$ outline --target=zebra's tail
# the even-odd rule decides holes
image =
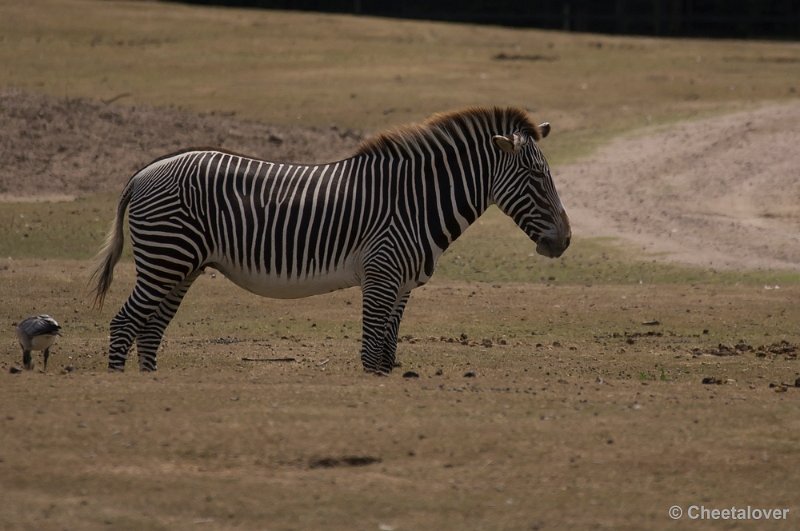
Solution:
[[[92,291],[94,295],[93,308],[101,309],[106,295],[112,283],[114,267],[121,257],[124,241],[124,217],[132,195],[134,178],[131,178],[121,195],[118,205],[116,214],[105,240],[96,257],[97,265],[91,277],[89,282],[94,284]]]

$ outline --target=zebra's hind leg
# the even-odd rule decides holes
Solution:
[[[386,339],[386,329],[393,309],[398,298],[398,284],[391,279],[379,274],[367,274],[362,285],[363,306],[362,311],[362,334],[361,357],[362,364],[365,371],[378,374],[389,374],[393,367],[391,363],[387,368],[383,362]]]
[[[180,281],[169,283],[158,283],[149,278],[147,279],[138,275],[136,283],[131,294],[111,322],[110,327],[109,359],[108,364],[109,371],[123,371],[131,345],[141,329],[145,326],[151,315],[157,310],[164,299]]]
[[[157,370],[157,352],[162,340],[164,332],[178,310],[182,300],[193,283],[203,271],[199,270],[192,273],[185,279],[173,288],[171,292],[163,299],[156,310],[149,318],[136,337],[136,344],[140,371],[148,372]]]
[[[398,334],[400,322],[402,318],[404,310],[410,295],[410,291],[401,294],[392,311],[386,324],[384,334],[384,346],[379,370],[386,373],[391,372],[392,368],[396,366],[396,355]]]

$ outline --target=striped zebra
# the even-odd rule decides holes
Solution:
[[[385,132],[363,143],[352,157],[336,162],[316,165],[270,162],[219,150],[187,150],[159,158],[134,174],[123,190],[112,227],[99,254],[99,264],[93,276],[96,305],[102,306],[123,248],[123,222],[127,209],[137,277],[132,293],[110,323],[109,370],[123,370],[130,347],[135,340],[141,371],[156,371],[156,354],[165,330],[190,286],[207,266],[214,267],[239,286],[259,295],[278,298],[299,298],[360,285],[363,298],[361,360],[365,371],[388,375],[395,364],[398,329],[411,290],[428,282],[438,258],[492,203],[498,206],[535,242],[538,254],[558,258],[570,244],[571,227],[537,142],[549,134],[550,124],[535,125],[524,111],[513,108],[476,108],[430,117],[426,122]]]

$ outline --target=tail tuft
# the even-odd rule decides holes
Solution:
[[[123,192],[118,205],[117,212],[105,240],[96,257],[98,263],[90,278],[90,283],[94,283],[92,290],[94,295],[92,308],[102,309],[104,300],[113,280],[114,267],[121,257],[124,241],[124,218],[132,193],[132,187],[133,179],[131,179]]]

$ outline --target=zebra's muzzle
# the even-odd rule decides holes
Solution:
[[[536,249],[538,254],[552,258],[559,258],[569,246],[571,241],[571,229],[569,219],[565,211],[562,210],[560,214],[559,223],[556,230],[552,233],[543,235],[538,239]]]
[[[553,238],[546,236],[542,236],[537,243],[536,249],[537,253],[543,256],[551,258],[557,258],[561,256],[568,247],[570,243],[570,237],[568,236],[564,238]]]

